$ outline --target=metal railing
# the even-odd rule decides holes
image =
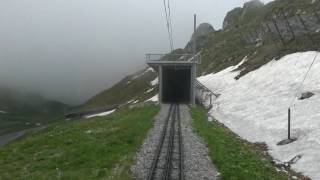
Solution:
[[[184,62],[188,62],[192,63],[201,64],[201,54],[199,53],[195,55],[191,54],[146,54],[146,59],[147,63],[152,62],[159,62],[164,61],[168,62],[175,61]]]
[[[205,104],[207,100],[208,98],[209,100],[209,104],[207,108],[210,109],[212,106],[212,97],[218,98],[221,95],[216,93],[215,93],[208,88],[200,82],[197,79],[195,83],[197,89],[200,91],[199,94],[198,100],[199,102],[202,106],[206,106]]]

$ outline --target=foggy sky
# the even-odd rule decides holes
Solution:
[[[83,102],[100,91],[105,89],[125,76],[145,66],[145,53],[165,53],[169,51],[169,45],[162,0],[0,0],[0,84],[16,88],[20,90],[38,93],[48,98],[74,104]],[[193,29],[193,13],[197,14],[199,23],[207,22],[213,25],[215,29],[221,28],[223,19],[228,11],[237,6],[242,6],[244,0],[170,0],[173,25],[174,48],[183,48],[191,36]]]

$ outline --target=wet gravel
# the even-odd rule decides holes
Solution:
[[[219,179],[218,172],[208,156],[208,149],[200,137],[193,131],[192,126],[192,119],[189,110],[188,106],[184,105],[180,105],[181,121],[181,128],[183,141],[184,153],[184,174],[186,180],[203,180],[214,180]],[[159,113],[155,118],[154,126],[149,132],[140,150],[137,154],[136,159],[136,164],[131,168],[133,175],[134,179],[142,180],[146,179],[153,160],[154,154],[158,145],[160,137],[170,106],[171,105],[163,104]]]

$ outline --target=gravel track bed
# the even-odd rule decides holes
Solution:
[[[184,174],[186,180],[199,180],[203,179],[208,180],[214,180],[219,179],[218,172],[215,167],[212,163],[208,154],[208,150],[205,144],[197,134],[193,132],[192,127],[192,121],[188,106],[184,105],[180,105],[181,123],[181,127],[183,143],[184,153]],[[155,118],[154,126],[149,132],[140,150],[137,154],[136,159],[136,163],[131,169],[133,173],[133,178],[138,180],[142,180],[146,179],[153,160],[156,149],[159,142],[160,137],[170,106],[166,104],[161,104],[161,110]]]
[[[186,180],[215,180],[220,179],[219,174],[216,168],[213,164],[209,156],[209,152],[207,147],[201,138],[193,131],[192,124],[192,120],[188,106],[184,105],[180,105],[181,121],[182,134],[183,138],[184,154],[185,157],[184,162],[184,171]]]
[[[144,142],[139,152],[136,157],[136,163],[131,169],[133,173],[133,178],[138,180],[142,180],[146,179],[154,157],[154,154],[158,145],[159,141],[165,122],[170,106],[171,105],[163,104],[160,111],[157,115],[154,120],[154,126],[148,133],[147,137]]]

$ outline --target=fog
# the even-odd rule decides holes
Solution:
[[[71,104],[77,104],[82,103],[95,94],[105,89],[129,74],[145,67],[145,53],[165,53],[169,51],[169,45],[162,0],[0,0],[0,85],[8,86],[23,91],[37,93],[47,98],[57,100]],[[237,6],[242,6],[244,0],[171,0],[171,8],[173,27],[174,48],[184,47],[193,32],[193,14],[197,13],[199,23],[207,22],[213,25],[215,29],[221,28],[224,16],[228,11]]]

